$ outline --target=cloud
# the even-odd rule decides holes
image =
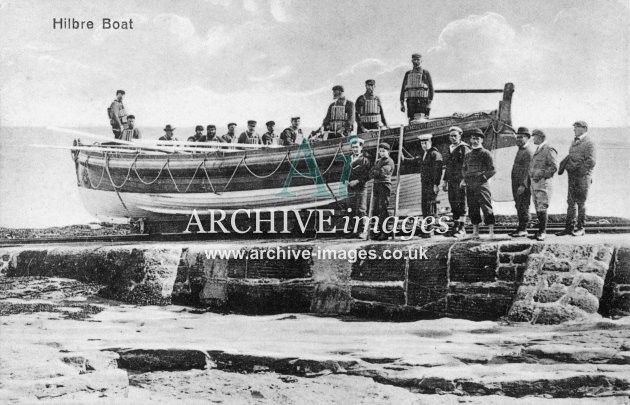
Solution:
[[[270,0],[269,4],[270,8],[270,12],[272,16],[276,21],[284,23],[290,21],[291,17],[287,9],[291,5],[292,1],[290,0]]]
[[[284,66],[269,75],[263,76],[248,76],[248,80],[255,82],[266,82],[274,80],[285,76],[291,72],[292,68],[291,66]]]

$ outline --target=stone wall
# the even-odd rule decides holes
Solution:
[[[630,298],[630,249],[609,244],[545,244],[526,241],[444,241],[440,242],[412,241],[387,244],[347,241],[290,244],[271,241],[260,245],[204,243],[71,247],[28,247],[0,248],[4,276],[45,276],[64,277],[103,284],[101,295],[133,304],[162,304],[173,303],[200,306],[216,311],[252,314],[292,313],[311,313],[397,320],[432,318],[445,316],[477,320],[496,320],[503,317],[515,322],[554,323],[590,316],[598,312],[602,296],[608,297],[603,307],[611,314],[628,314]],[[351,262],[344,259],[302,259],[265,260],[245,258],[215,259],[207,257],[207,251],[226,249],[247,250],[252,248],[291,251],[326,249],[340,253],[359,249],[373,250],[380,254],[386,249],[400,249],[418,257],[426,253],[426,259],[385,260],[380,258]]]

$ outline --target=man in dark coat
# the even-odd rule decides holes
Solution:
[[[348,136],[352,131],[354,127],[354,104],[352,101],[345,99],[343,86],[339,85],[335,85],[332,89],[335,101],[329,105],[327,112],[322,125],[324,130],[331,131],[327,138],[332,138],[344,136]]]
[[[371,165],[370,160],[363,154],[363,146],[364,140],[357,137],[352,137],[348,140],[352,147],[351,164],[351,170],[347,185],[347,189],[350,196],[348,200],[348,206],[351,210],[348,214],[355,219],[353,226],[356,232],[352,232],[356,236],[360,235],[362,229],[360,229],[361,222],[361,218],[365,217],[367,213],[367,197],[366,184],[369,179]]]
[[[195,129],[195,133],[194,135],[187,138],[187,142],[206,142],[207,139],[205,135],[203,135],[203,126],[201,125],[197,125]]]
[[[248,120],[248,126],[247,130],[241,133],[238,139],[238,143],[243,144],[260,144],[261,140],[259,135],[255,132],[255,128],[257,123],[255,120]]]
[[[177,141],[177,138],[175,138],[173,132],[176,129],[169,124],[167,124],[164,129],[165,133],[166,134],[159,138],[160,141]]]
[[[481,222],[481,213],[483,213],[485,225],[488,225],[490,238],[494,238],[494,230],[495,218],[492,207],[490,187],[487,181],[496,174],[492,156],[490,152],[482,146],[484,134],[480,129],[474,129],[471,135],[471,151],[465,155],[464,162],[462,169],[462,186],[466,186],[466,194],[470,219],[473,226],[473,238],[479,238],[479,225]]]
[[[529,213],[531,197],[529,175],[529,168],[535,147],[529,143],[531,134],[528,128],[524,127],[519,127],[516,134],[516,142],[518,149],[513,165],[511,173],[511,178],[512,192],[518,219],[518,225],[516,230],[510,234],[513,237],[523,237],[527,236],[527,228],[529,220]]]
[[[121,139],[122,135],[122,131],[127,128],[127,114],[125,108],[123,104],[123,97],[125,94],[125,90],[117,90],[116,95],[116,99],[113,101],[108,109],[108,113],[113,134],[115,135],[115,139]]]
[[[211,124],[209,125],[208,125],[206,129],[207,133],[206,138],[208,142],[218,142],[222,143],[224,142],[216,133],[216,126]]]
[[[410,122],[415,119],[420,119],[429,117],[432,102],[434,94],[434,90],[430,73],[426,69],[422,69],[421,64],[422,56],[418,53],[412,55],[413,70],[406,71],[402,84],[400,95],[401,111],[404,112],[406,111]],[[407,107],[405,110],[405,101],[406,100]]]
[[[532,195],[538,219],[539,229],[534,238],[543,242],[546,238],[547,216],[547,212],[551,198],[552,188],[552,178],[558,168],[557,161],[557,151],[546,142],[546,134],[542,131],[537,129],[532,132],[536,149],[530,162],[529,175]]]
[[[235,129],[237,125],[236,123],[228,123],[227,128],[228,126],[228,132],[221,137],[224,142],[226,143],[230,143],[234,142],[234,138],[236,137]]]
[[[563,159],[560,164],[560,170],[557,174],[561,174],[566,170],[568,174],[569,182],[567,202],[568,204],[566,222],[564,231],[557,234],[560,236],[570,234],[577,236],[581,236],[585,234],[584,226],[586,215],[586,202],[589,188],[592,182],[592,174],[596,161],[596,155],[595,146],[592,140],[588,134],[588,124],[584,121],[578,121],[573,124],[574,134],[574,140],[570,147],[568,156]],[[577,228],[576,225],[576,205],[577,207]]]
[[[294,145],[299,137],[302,135],[302,131],[300,128],[300,117],[291,117],[291,126],[284,129],[280,135],[280,145],[287,146]]]
[[[462,168],[465,156],[470,150],[470,146],[461,140],[462,129],[456,126],[449,128],[449,153],[445,161],[445,166],[443,190],[448,192],[448,198],[454,222],[452,231],[450,235],[460,239],[466,235],[465,226],[466,202],[466,188],[461,186],[462,176]]]
[[[383,126],[387,126],[387,124],[380,99],[374,94],[375,80],[370,79],[365,82],[366,92],[357,99],[355,104],[356,112],[356,119],[358,128],[357,133],[363,133],[369,130],[377,130],[379,127],[379,122],[382,122]]]
[[[135,125],[135,116],[131,114],[127,116],[127,128],[123,130],[122,135],[122,140],[127,141],[131,141],[135,139],[140,139],[141,135],[139,129]]]
[[[379,146],[378,152],[379,158],[370,171],[370,178],[374,179],[373,186],[373,211],[372,216],[378,218],[378,229],[372,234],[372,239],[379,240],[386,240],[388,237],[388,233],[383,227],[385,220],[389,215],[389,201],[392,187],[391,180],[391,176],[394,171],[395,167],[393,160],[389,157],[390,145],[382,141]]]
[[[277,139],[276,135],[274,131],[275,123],[274,121],[268,121],[267,123],[266,121],[267,132],[265,132],[262,136],[262,144],[264,145],[268,145],[277,144]]]

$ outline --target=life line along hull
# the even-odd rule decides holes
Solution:
[[[256,208],[297,209],[324,206],[335,202],[335,198],[318,191],[306,160],[297,145],[284,148],[240,151],[233,153],[218,152],[193,154],[148,155],[129,153],[110,153],[83,151],[78,153],[76,162],[78,183],[84,203],[90,213],[103,217],[145,218],[189,214],[192,210],[221,209],[228,211],[244,208]],[[489,150],[514,145],[513,136],[504,137],[492,126],[496,119],[497,111],[476,113],[463,117],[446,117],[404,127],[403,148],[414,156],[421,154],[418,134],[433,133],[435,146],[444,154],[448,151],[448,128],[453,125],[459,125],[465,132],[477,128],[487,133],[484,144]],[[311,150],[327,189],[335,194],[338,201],[344,198],[339,193],[339,184],[344,174],[344,162],[340,155],[350,156],[351,148],[346,139],[340,138],[311,144]],[[401,214],[420,205],[420,181],[417,168],[412,164],[403,164],[401,171]],[[400,128],[381,131],[380,142],[387,142],[392,148],[392,158],[396,161]],[[364,148],[373,160],[379,140],[378,131],[359,135],[365,140]],[[297,170],[285,190],[294,195],[291,199],[280,195],[291,170]]]

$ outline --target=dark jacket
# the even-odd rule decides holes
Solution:
[[[530,144],[519,148],[515,157],[511,173],[511,180],[513,189],[522,186],[529,187],[529,166],[536,147]]]
[[[348,135],[353,130],[354,124],[354,103],[344,97],[336,100],[330,104],[328,108],[327,113],[323,121],[323,125],[325,130],[331,130],[332,115],[332,107],[344,105],[345,100],[345,118],[343,126],[344,131],[344,135]]]
[[[393,160],[389,157],[385,157],[379,159],[375,164],[370,171],[370,178],[374,179],[374,183],[380,183],[391,184],[391,176],[394,170],[395,166]]]
[[[432,147],[421,156],[417,156],[414,160],[419,165],[420,169],[422,185],[424,187],[432,187],[440,184],[442,178],[443,168],[443,161],[442,156],[435,147]]]
[[[355,180],[359,180],[359,184],[354,187],[347,187],[351,190],[360,190],[364,189],[366,184],[370,177],[370,172],[371,164],[369,159],[365,155],[361,155],[360,157],[351,163],[351,170],[348,182]]]
[[[470,146],[462,141],[453,151],[449,153],[445,161],[446,166],[444,174],[444,179],[446,182],[455,183],[459,184],[462,179],[462,168],[464,161],[465,156],[470,150]]]
[[[532,180],[537,181],[543,178],[546,179],[550,179],[554,175],[558,168],[557,161],[557,151],[546,143],[537,148],[536,152],[533,154],[529,169],[529,175]]]
[[[465,155],[464,163],[462,167],[462,176],[467,185],[472,185],[485,183],[485,182],[496,174],[491,154],[486,148],[480,147],[482,148],[473,148],[469,153]]]
[[[303,133],[299,127],[296,131],[291,127],[289,127],[284,129],[280,135],[280,140],[279,144],[285,146],[294,145],[296,141],[298,135]]]
[[[363,94],[357,98],[355,105],[355,111],[357,126],[360,128],[362,125],[361,117],[366,100],[376,100],[378,104],[379,112],[378,114],[383,125],[385,126],[387,125],[381,101],[378,96],[374,95],[370,96]],[[371,115],[370,113],[365,115]]]
[[[587,176],[591,175],[596,163],[595,145],[587,134],[580,140],[574,140],[570,147],[568,156],[564,158],[560,164],[560,167],[565,169],[570,175],[581,176]]]
[[[187,138],[187,142],[206,142],[207,140],[207,139],[206,135],[202,135],[198,138],[194,135]]]
[[[434,90],[431,76],[429,72],[425,69],[421,68],[422,72],[422,82],[427,86],[428,92],[428,100],[433,100],[434,96]],[[409,96],[406,93],[406,87],[409,74],[414,71],[413,69],[406,72],[403,80],[400,95],[400,103],[404,102],[404,99]]]

